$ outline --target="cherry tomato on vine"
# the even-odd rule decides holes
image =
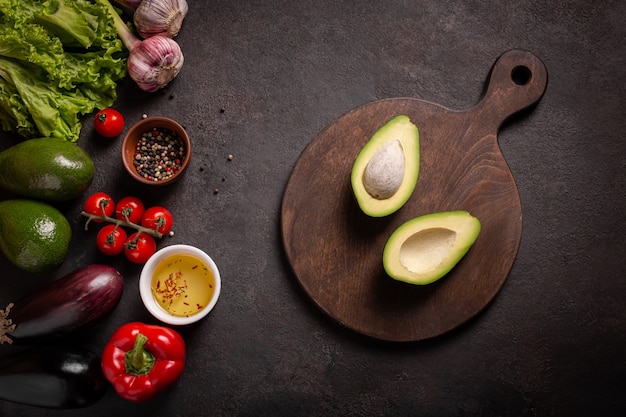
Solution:
[[[137,232],[131,235],[126,241],[124,248],[124,252],[127,259],[132,262],[138,264],[144,264],[156,251],[156,243],[153,237],[145,233]]]
[[[116,205],[115,212],[115,218],[122,220],[126,220],[132,223],[136,224],[140,224],[143,215],[145,211],[144,203],[138,198],[133,196],[127,196],[118,201]]]
[[[115,208],[115,204],[111,196],[103,192],[96,192],[88,197],[84,205],[83,209],[86,213],[97,216],[101,216],[105,215],[110,217],[113,215]],[[102,220],[94,219],[93,222],[102,222]]]
[[[119,136],[122,132],[124,128],[124,118],[120,112],[111,108],[106,108],[97,112],[94,118],[94,126],[97,133],[104,137],[111,138]]]
[[[155,206],[149,208],[144,212],[141,223],[142,226],[150,229],[155,230],[162,234],[168,233],[172,228],[173,223],[173,219],[172,215],[169,210],[161,206]]]
[[[96,238],[97,246],[101,252],[107,255],[112,256],[120,254],[124,249],[125,243],[127,239],[127,234],[124,229],[113,224],[109,224],[101,228],[98,233]]]

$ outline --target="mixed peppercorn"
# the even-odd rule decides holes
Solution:
[[[175,132],[164,128],[154,128],[149,131],[145,132],[137,143],[134,156],[134,164],[135,168],[140,175],[149,180],[158,181],[166,179],[172,176],[181,168],[186,152],[185,146],[182,141]]]

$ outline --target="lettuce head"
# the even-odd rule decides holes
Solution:
[[[81,127],[81,117],[98,109],[111,106],[117,97],[117,82],[126,77],[128,52],[119,37],[106,6],[92,0],[0,0],[0,126],[3,130],[17,134],[26,139],[36,137],[60,137],[73,142],[78,139]]]

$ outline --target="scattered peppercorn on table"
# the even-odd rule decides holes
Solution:
[[[121,273],[124,292],[108,315],[65,334],[62,325],[41,342],[0,344],[0,416],[23,417],[70,415],[79,417],[142,416],[521,416],[619,416],[626,408],[623,394],[626,377],[626,295],[624,192],[626,188],[623,101],[625,96],[623,54],[625,7],[617,2],[597,3],[573,0],[557,4],[506,1],[466,2],[411,2],[191,0],[175,41],[180,49],[171,65],[172,81],[138,78],[137,67],[120,79],[115,59],[125,60],[139,33],[124,34],[126,40],[92,37],[93,72],[72,73],[75,97],[22,104],[43,113],[2,125],[0,153],[24,140],[13,129],[61,129],[94,160],[94,177],[78,197],[47,203],[66,217],[72,234],[64,261],[50,272],[25,272],[0,253],[0,322],[7,323],[5,307],[88,265],[104,265]],[[352,125],[334,144],[348,143],[347,148],[325,152],[313,138],[334,135],[333,122],[377,100],[411,98],[439,104],[461,120],[481,100],[492,64],[509,49],[529,50],[545,64],[549,81],[544,95],[533,107],[489,128],[499,134],[480,136],[484,130],[468,121],[463,135],[481,146],[498,145],[515,182],[521,204],[521,241],[507,279],[487,305],[472,305],[473,292],[485,283],[470,273],[466,291],[442,312],[435,300],[461,277],[453,273],[421,287],[388,277],[382,259],[387,233],[406,219],[430,213],[489,208],[497,196],[501,167],[492,153],[469,152],[479,171],[446,165],[460,148],[453,133],[413,118],[419,132],[419,176],[410,201],[388,217],[370,218],[358,208],[345,167],[334,162],[354,159],[374,126]],[[107,213],[107,222],[89,222],[82,213],[87,197],[101,191],[117,202],[132,195],[148,207],[165,207],[171,214],[167,231],[154,239],[157,249],[180,244],[195,246],[208,254],[220,270],[220,299],[201,321],[183,326],[160,322],[144,307],[138,286],[143,264],[101,252],[96,243],[100,228],[121,229],[148,235]],[[152,116],[172,118],[188,133],[194,151],[183,175],[171,184],[155,186],[132,179],[121,158],[123,137],[135,123]],[[465,322],[424,340],[399,342],[377,339],[336,321],[327,306],[310,297],[290,265],[293,258],[320,274],[325,300],[349,299],[356,308],[350,321],[398,314],[386,321],[389,334],[407,325],[401,307],[421,302],[423,334],[445,318],[480,311]],[[321,155],[298,194],[313,201],[328,184],[349,222],[329,221],[328,210],[302,210],[289,216],[319,233],[318,256],[303,244],[286,248],[281,221],[284,192],[302,154]],[[138,170],[148,177],[166,176],[179,168],[184,152],[171,130],[146,130],[136,157]],[[0,115],[16,113],[16,97],[42,97],[39,82],[20,82],[7,72],[27,50],[0,48]],[[465,272],[497,250],[501,241],[480,239],[506,232],[508,225],[480,220],[483,226],[472,249],[453,267]],[[50,396],[21,395],[30,405],[2,398],[19,395],[15,390],[17,363],[37,367],[37,358],[47,358],[57,372],[51,379],[29,374],[26,380]],[[492,98],[523,91],[537,80],[538,68],[531,65],[490,75],[509,82],[504,90],[484,91]],[[95,130],[94,116],[104,106],[123,114],[124,126],[121,135],[109,139]],[[40,49],[27,66],[32,80],[53,79],[33,68],[45,62],[66,70],[78,44],[67,51],[65,64]],[[456,188],[471,174],[482,184],[495,184],[487,202],[472,189]],[[80,129],[70,127],[67,110],[84,108],[97,97],[100,104],[79,116]],[[377,266],[374,279],[364,279],[357,295],[350,292],[363,274],[364,259]],[[511,109],[486,107],[475,119],[496,120]],[[133,27],[133,9],[113,3],[123,22]],[[346,257],[333,245],[338,234],[356,250]],[[0,201],[20,199],[19,189],[0,189]],[[486,276],[501,268],[506,259],[480,265]],[[442,199],[434,202],[422,193],[436,182]],[[396,108],[374,118],[389,121],[407,108]],[[8,32],[0,32],[0,43],[16,46]],[[0,0],[0,15],[18,3]],[[48,109],[56,109],[65,118],[62,128]],[[1,222],[0,250],[6,233],[16,233]],[[332,270],[351,271],[349,286],[344,274],[327,274]],[[68,380],[72,391],[53,391]],[[446,146],[432,147],[433,141],[445,141]],[[48,26],[62,15],[48,16]]]

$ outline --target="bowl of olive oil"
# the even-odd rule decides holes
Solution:
[[[147,261],[142,270],[139,281],[140,294],[143,302],[148,311],[156,318],[165,323],[173,325],[185,325],[193,323],[205,317],[213,308],[217,302],[221,289],[221,279],[219,271],[215,263],[210,256],[200,249],[189,245],[177,244],[162,248],[158,251]]]

